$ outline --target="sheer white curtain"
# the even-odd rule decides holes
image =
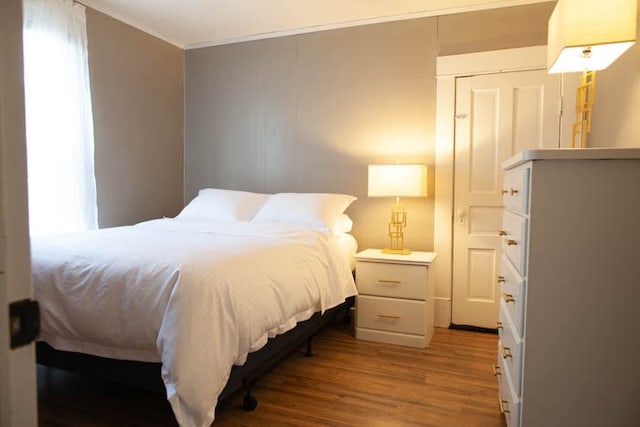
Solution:
[[[24,0],[24,59],[29,208],[31,235],[76,231],[97,228],[97,211],[94,156],[93,124],[88,63],[85,7],[70,0]]]

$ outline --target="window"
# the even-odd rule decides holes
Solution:
[[[76,231],[97,228],[97,211],[94,158],[93,126],[87,50],[85,7],[70,0],[24,0],[24,25],[23,30],[26,125],[30,234],[34,235]]]

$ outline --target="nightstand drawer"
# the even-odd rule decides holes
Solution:
[[[504,361],[499,354],[498,359],[497,371],[499,392],[499,403],[500,411],[504,414],[507,426],[510,427],[515,427],[519,426],[520,410],[520,400],[518,395],[514,388],[508,369],[504,366]],[[499,341],[499,351],[501,344]]]
[[[507,255],[519,272],[524,272],[526,267],[527,226],[527,218],[511,212],[506,209],[503,214],[503,231],[507,233],[502,239],[502,247],[503,253]]]
[[[404,333],[409,334],[424,335],[426,331],[426,306],[425,302],[362,295],[358,295],[357,300],[358,323],[357,327]]]
[[[528,213],[528,199],[529,177],[529,168],[524,168],[506,173],[503,182],[503,202],[506,208],[525,214]]]
[[[503,281],[501,285],[501,289],[502,299],[504,300],[506,309],[516,330],[516,332],[520,337],[524,336],[523,326],[524,322],[524,310],[525,304],[524,302],[525,294],[524,290],[525,282],[515,267],[511,263],[506,255],[503,254],[501,261],[501,273]]]
[[[499,316],[502,326],[499,330],[499,346],[498,357],[502,358],[503,364],[509,374],[514,389],[519,396],[521,381],[522,355],[522,348],[523,340],[516,333],[509,317],[504,300],[501,298],[500,303]]]
[[[418,300],[426,300],[427,269],[425,266],[367,262],[358,261],[356,269],[357,272],[356,277],[358,292],[361,294],[390,297],[411,299]]]

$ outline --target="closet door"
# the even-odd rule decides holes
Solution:
[[[502,162],[518,152],[529,149],[559,147],[559,107],[561,82],[559,75],[548,75],[545,70],[490,74],[458,78],[456,82],[455,160],[453,244],[453,267],[452,324],[495,329],[498,318],[499,290],[497,283],[501,253],[499,234],[503,214],[502,191],[511,191],[503,188],[503,173],[500,167]]]

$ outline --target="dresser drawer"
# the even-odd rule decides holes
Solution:
[[[520,409],[520,399],[513,386],[510,375],[504,364],[504,359],[499,354],[496,372],[498,378],[499,396],[499,406],[502,413],[503,413],[508,427],[519,427]],[[501,345],[499,341],[499,353]]]
[[[509,260],[503,253],[501,260],[501,289],[502,299],[505,303],[505,306],[517,333],[522,338],[524,334],[523,330],[525,300],[525,290],[524,292],[525,281]]]
[[[502,195],[503,193],[503,202],[505,207],[520,213],[527,214],[528,212],[528,199],[529,177],[529,168],[523,168],[506,173],[504,177]]]
[[[357,296],[357,327],[404,333],[411,334],[424,335],[426,331],[426,302],[362,295]]]
[[[425,266],[413,265],[406,265],[386,263],[378,263],[358,261],[356,269],[357,272],[356,277],[358,292],[361,294],[420,300],[425,300],[427,287],[427,269]]]
[[[509,211],[505,209],[503,216],[502,230],[505,234],[502,238],[502,247],[503,253],[507,255],[519,272],[524,272],[526,267],[527,225],[527,218]]]
[[[523,340],[516,333],[507,313],[504,300],[501,298],[500,303],[499,316],[502,327],[498,328],[499,334],[499,346],[498,357],[501,358],[506,369],[509,373],[515,391],[519,395],[521,375],[522,359],[522,348]]]

